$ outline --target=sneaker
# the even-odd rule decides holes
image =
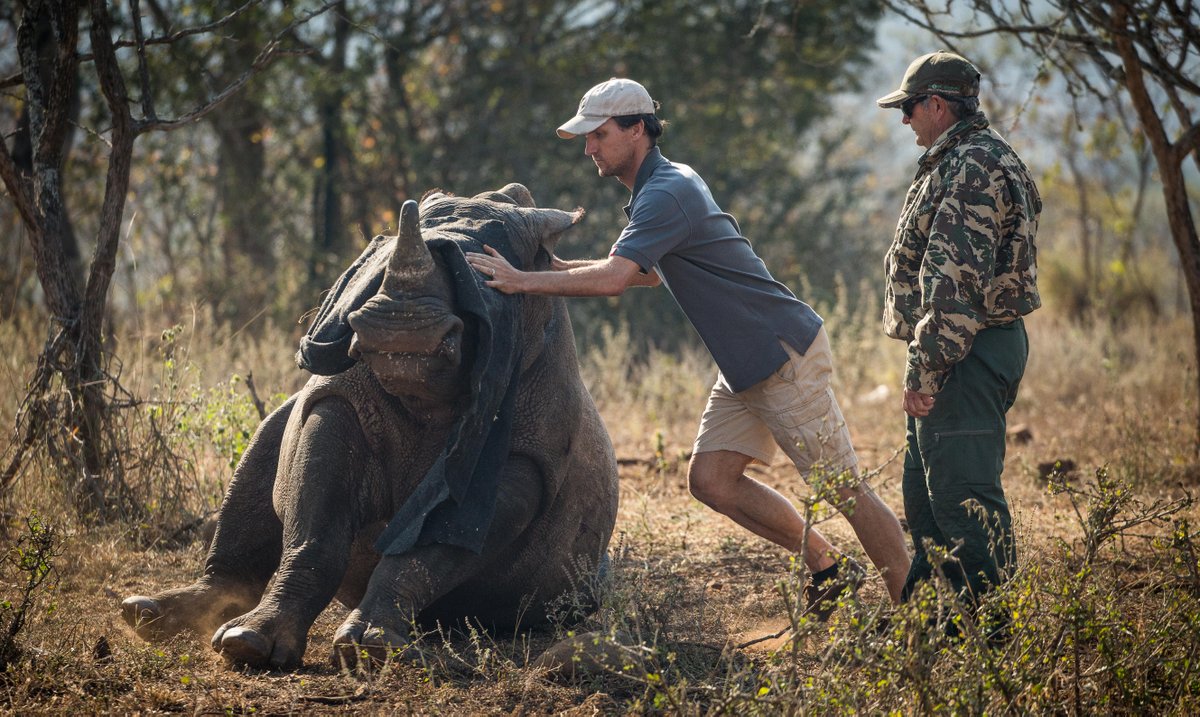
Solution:
[[[821,579],[811,580],[805,588],[806,612],[821,622],[826,622],[837,607],[838,600],[846,590],[856,591],[858,587],[866,578],[866,570],[861,564],[844,555],[833,567],[835,571],[830,575],[821,574]]]

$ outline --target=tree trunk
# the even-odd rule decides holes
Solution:
[[[1089,199],[1089,192],[1083,172],[1079,168],[1076,153],[1079,149],[1073,138],[1069,138],[1069,144],[1065,149],[1064,157],[1074,183],[1078,199],[1077,220],[1080,226],[1080,244],[1083,273],[1081,284],[1076,292],[1070,293],[1073,300],[1072,312],[1076,314],[1075,319],[1086,320],[1090,317],[1098,272],[1094,269],[1100,252],[1093,252],[1091,210]]]
[[[109,109],[112,122],[108,168],[94,255],[92,259],[81,312],[79,344],[81,353],[94,376],[85,386],[85,414],[93,426],[94,435],[100,437],[107,425],[107,402],[101,390],[108,385],[103,359],[102,330],[107,313],[107,300],[114,272],[124,208],[129,185],[133,147],[137,132],[130,111],[128,95],[111,39],[111,20],[104,0],[91,0],[91,41],[99,81]],[[105,493],[110,503],[122,509],[126,503],[127,489],[118,463],[110,467]]]
[[[1200,241],[1188,201],[1187,188],[1182,166],[1187,155],[1179,150],[1169,139],[1154,102],[1147,89],[1140,60],[1128,33],[1134,30],[1128,26],[1128,8],[1123,5],[1117,7],[1113,15],[1113,28],[1114,40],[1125,69],[1125,82],[1141,124],[1147,135],[1154,153],[1161,180],[1171,234],[1178,253],[1188,292],[1193,328],[1193,360],[1200,364]],[[1200,381],[1198,381],[1196,401],[1197,408],[1194,449],[1200,455]]]
[[[346,132],[342,115],[342,105],[346,95],[342,80],[345,71],[348,42],[351,27],[344,1],[337,5],[333,16],[334,32],[332,53],[324,63],[324,75],[320,82],[322,86],[317,95],[317,110],[322,129],[322,164],[313,191],[314,218],[312,252],[308,263],[309,283],[318,292],[330,284],[340,269],[347,236],[341,198],[345,190],[345,166],[352,156],[346,146]]]
[[[22,213],[29,231],[38,276],[51,314],[51,338],[39,360],[39,375],[33,384],[46,392],[52,375],[59,374],[70,400],[63,414],[37,409],[31,417],[30,435],[54,429],[46,422],[63,421],[62,429],[71,432],[73,440],[62,442],[67,448],[65,477],[82,513],[93,514],[105,512],[103,429],[106,405],[97,310],[88,306],[87,298],[94,298],[93,291],[83,292],[78,276],[71,269],[69,245],[75,240],[63,200],[62,166],[72,98],[77,90],[78,55],[76,51],[81,2],[31,2],[26,8],[18,33],[18,49],[25,85],[30,137],[29,174],[22,178],[10,156],[4,158],[10,165],[4,176],[12,195],[18,192],[30,202]],[[53,52],[38,41],[40,32],[50,32]],[[102,319],[103,305],[97,308]]]
[[[49,14],[45,12],[36,12],[26,20],[32,23],[34,50],[37,54],[41,71],[39,79],[43,86],[50,84],[56,49],[55,31],[51,26]],[[22,107],[13,141],[12,158],[18,170],[28,176],[33,173],[33,139],[30,128],[30,108],[27,104]],[[67,269],[77,284],[81,284],[83,279],[82,256],[63,196],[65,232],[61,239],[63,254],[68,263]],[[68,123],[62,137],[63,145],[60,152],[61,164],[57,170],[61,173],[66,162],[67,151],[71,143],[80,108],[79,97],[78,67],[75,68],[76,76],[71,84],[69,104]]]
[[[253,99],[240,95],[230,100],[215,114],[213,123],[218,139],[218,189],[225,272],[217,294],[212,297],[220,317],[242,323],[257,314],[267,300],[274,281],[275,259],[267,217],[270,204],[263,190],[266,161],[262,143],[265,124],[262,107]]]
[[[217,316],[241,324],[252,319],[261,312],[274,294],[276,259],[270,214],[271,201],[267,191],[265,146],[266,110],[255,92],[241,92],[229,99],[210,116],[218,141],[217,181],[225,272],[212,298],[217,307]],[[219,44],[224,48],[215,80],[217,86],[227,85],[254,63],[266,19],[259,8],[240,13],[226,30],[234,41]]]

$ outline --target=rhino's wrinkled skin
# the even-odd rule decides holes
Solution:
[[[580,566],[600,564],[611,535],[617,507],[616,463],[609,438],[579,376],[571,327],[562,298],[518,296],[521,317],[510,449],[501,469],[495,513],[480,554],[447,544],[420,545],[397,555],[380,556],[373,543],[446,445],[448,432],[473,399],[466,380],[476,343],[471,319],[457,315],[454,288],[441,259],[427,250],[416,226],[416,206],[407,205],[382,289],[349,319],[355,333],[351,354],[359,361],[335,376],[317,376],[262,423],[231,481],[202,577],[191,586],[123,601],[123,617],[146,639],[159,639],[184,630],[215,631],[211,645],[233,662],[262,667],[291,668],[301,664],[310,625],[335,596],[352,609],[334,638],[333,659],[354,661],[364,654],[376,659],[406,645],[412,618],[472,616],[496,626],[536,621],[545,604],[578,584]],[[508,229],[511,252],[523,265],[546,268],[556,238],[580,216],[536,207],[524,186],[513,185],[472,199],[433,195],[422,201],[421,214],[436,202],[453,202],[456,215],[499,217]]]

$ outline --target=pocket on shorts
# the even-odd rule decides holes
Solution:
[[[853,452],[850,436],[831,389],[825,388],[808,401],[793,408],[779,411],[774,417],[772,431],[778,444],[804,475],[819,462],[839,473],[842,469],[853,469],[857,462]]]
[[[784,382],[794,384],[797,380],[797,366],[798,360],[794,358],[789,354],[788,360],[783,363],[773,372],[771,379],[777,382]]]
[[[797,428],[821,420],[830,413],[830,408],[833,401],[832,392],[827,389],[815,393],[804,402],[796,406],[778,412],[778,423],[785,428]],[[799,387],[794,385],[793,389],[799,392]]]

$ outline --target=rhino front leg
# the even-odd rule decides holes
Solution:
[[[511,547],[536,516],[540,507],[542,483],[540,472],[526,459],[511,457],[502,474],[495,515],[480,555],[459,547],[438,544],[418,547],[403,554],[383,557],[373,572],[362,602],[348,616],[335,635],[331,660],[334,666],[354,666],[364,657],[368,664],[382,662],[395,651],[405,649],[411,642],[408,636],[415,617],[428,606],[479,573],[512,560]]]
[[[344,576],[357,522],[353,508],[367,467],[369,451],[358,425],[354,410],[342,398],[318,402],[305,421],[295,452],[286,468],[288,479],[275,490],[275,505],[283,524],[283,553],[272,585],[256,608],[221,625],[212,638],[213,648],[231,661],[256,667],[289,668],[300,665],[311,625],[335,595]]]
[[[189,630],[202,634],[208,634],[222,622],[253,608],[279,563],[282,528],[271,503],[282,438],[296,398],[292,398],[269,415],[260,425],[235,471],[219,513],[216,532],[206,560],[203,576],[192,585],[163,592],[153,596],[134,595],[122,601],[122,617],[143,639],[161,640]]]

